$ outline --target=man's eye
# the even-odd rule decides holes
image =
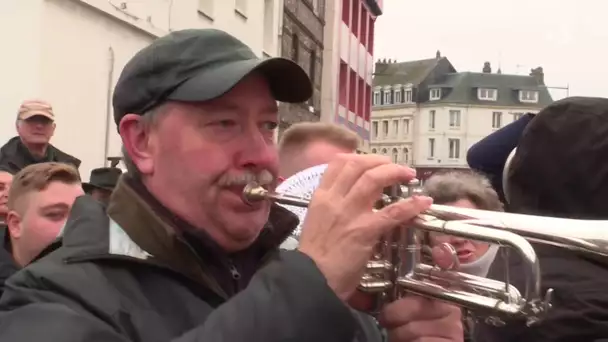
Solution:
[[[48,219],[55,220],[55,221],[64,219],[66,215],[64,212],[50,212],[45,215]]]
[[[235,125],[236,124],[235,121],[229,120],[222,120],[214,123],[214,125],[216,125],[222,127],[231,127]]]
[[[267,122],[264,124],[266,129],[270,130],[274,130],[278,127],[278,123],[276,122]]]

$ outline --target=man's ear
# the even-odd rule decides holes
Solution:
[[[18,239],[21,237],[22,233],[22,220],[20,216],[16,211],[12,210],[10,210],[7,214],[6,218],[6,222],[10,236],[14,239]]]
[[[127,153],[139,171],[143,174],[149,174],[153,172],[154,166],[152,155],[149,148],[150,147],[149,140],[150,136],[149,132],[141,121],[141,116],[136,114],[128,114],[123,117],[119,123],[119,132],[122,139],[123,145]]]

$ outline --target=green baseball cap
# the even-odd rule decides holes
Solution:
[[[151,44],[137,53],[125,66],[116,85],[113,97],[114,118],[117,125],[125,114],[142,114],[166,100],[193,102],[207,101],[221,96],[230,90],[245,77],[255,71],[264,76],[267,80],[272,94],[277,101],[292,103],[304,102],[312,96],[312,84],[306,72],[295,62],[284,58],[259,58],[247,45],[224,31],[213,29],[187,29],[173,32],[156,40]]]

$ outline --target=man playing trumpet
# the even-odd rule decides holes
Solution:
[[[259,60],[246,45],[224,32],[215,30],[187,30],[174,32],[139,52],[125,67],[114,91],[114,115],[123,143],[128,171],[116,187],[106,213],[97,202],[84,196],[77,200],[64,231],[62,247],[10,279],[0,303],[0,341],[36,341],[42,338],[58,342],[102,341],[106,342],[283,341],[361,341],[355,321],[346,303],[354,294],[375,243],[385,233],[428,208],[432,201],[424,196],[402,201],[373,214],[371,208],[385,187],[412,179],[414,171],[377,156],[341,155],[331,163],[311,204],[298,251],[280,252],[278,247],[298,223],[292,214],[266,201],[249,205],[240,197],[244,186],[253,180],[273,190],[279,164],[273,138],[278,119],[276,101],[303,102],[311,96],[311,85],[304,71],[292,61],[281,59]],[[385,307],[380,318],[392,341],[462,341],[460,310],[450,305],[410,296]]]

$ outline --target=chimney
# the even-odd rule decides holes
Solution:
[[[441,54],[440,50],[437,50],[436,55],[436,59],[440,59],[442,57]]]
[[[375,75],[382,75],[387,69],[390,62],[389,63],[385,57],[384,59],[380,59],[375,63],[374,74]]]
[[[534,77],[539,85],[545,85],[544,80],[544,73],[543,68],[539,66],[539,67],[532,69],[530,73],[530,76]]]
[[[492,71],[490,62],[485,62],[484,65],[483,69],[483,73],[491,73]]]

